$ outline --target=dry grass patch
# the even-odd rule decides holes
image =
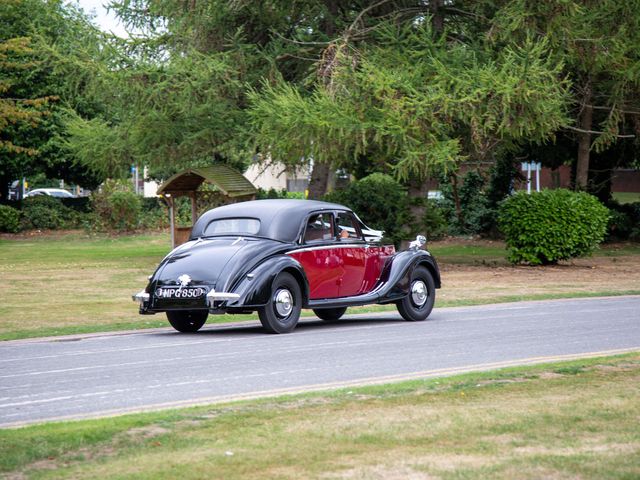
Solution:
[[[525,266],[501,266],[489,267],[481,265],[466,265],[441,263],[443,288],[438,293],[438,302],[455,302],[459,301],[478,302],[497,301],[517,297],[589,295],[601,293],[614,294],[623,294],[640,290],[640,256],[611,257],[599,256],[552,266],[529,267]]]

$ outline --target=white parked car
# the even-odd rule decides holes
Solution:
[[[25,197],[32,197],[40,195],[45,195],[60,198],[74,198],[75,196],[70,192],[66,190],[57,188],[38,188],[40,189],[35,189],[26,194]]]

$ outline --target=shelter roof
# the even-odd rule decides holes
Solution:
[[[167,194],[174,196],[186,195],[197,190],[203,182],[211,183],[226,196],[231,198],[245,196],[255,195],[257,192],[253,184],[240,173],[227,165],[219,164],[201,168],[194,168],[185,170],[174,175],[164,182],[159,188],[157,192],[158,195]]]

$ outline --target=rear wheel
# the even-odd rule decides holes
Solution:
[[[198,330],[203,326],[207,319],[208,315],[208,311],[204,310],[188,310],[184,311],[167,311],[166,314],[169,322],[175,330],[186,333],[199,331]]]
[[[411,276],[409,295],[396,303],[399,312],[404,319],[408,321],[421,321],[426,319],[432,311],[435,300],[435,283],[432,274],[424,267],[420,266],[415,268]]]
[[[276,278],[273,283],[271,297],[267,305],[258,309],[258,314],[261,322],[266,331],[270,333],[289,333],[294,329],[298,322],[300,315],[302,303],[302,298],[300,286],[292,275],[286,272],[282,272]]]
[[[314,314],[321,319],[327,321],[334,321],[339,320],[343,316],[347,309],[346,306],[342,308],[331,308],[313,309]]]

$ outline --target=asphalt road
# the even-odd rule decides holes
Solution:
[[[611,298],[516,303],[474,307],[435,309],[428,321],[415,323],[404,322],[397,313],[353,315],[333,324],[305,318],[292,335],[265,335],[256,323],[205,327],[199,334],[180,334],[169,329],[112,334],[64,337],[0,343],[0,427],[63,418],[79,418],[286,393],[443,375],[466,371],[640,349],[640,296]]]

